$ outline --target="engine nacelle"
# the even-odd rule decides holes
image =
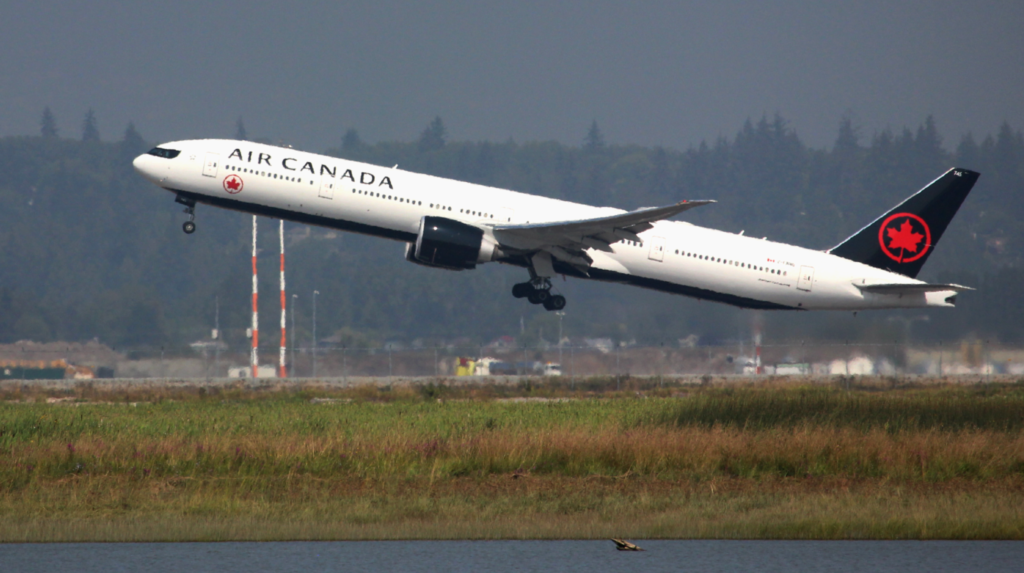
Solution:
[[[500,252],[493,240],[486,236],[482,229],[454,220],[442,217],[426,216],[421,219],[420,227],[415,244],[409,243],[406,248],[406,259],[415,263],[453,270],[465,270],[474,269],[477,264],[492,261]]]

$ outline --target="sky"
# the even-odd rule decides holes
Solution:
[[[148,141],[234,136],[237,118],[242,117],[249,134],[317,152],[338,144],[345,129],[356,128],[365,141],[414,140],[434,116],[442,117],[452,140],[580,142],[595,119],[609,143],[684,148],[735,134],[745,120],[781,114],[807,145],[830,148],[842,118],[849,115],[865,140],[883,129],[915,128],[931,113],[950,148],[966,133],[993,134],[1003,121],[1024,130],[1024,1],[816,1],[616,2],[605,0],[543,2],[486,0],[333,2],[190,1],[162,2],[95,0],[80,3],[0,0],[0,136],[38,134],[42,108],[50,106],[63,136],[79,138],[86,109],[94,108],[103,140],[119,139],[130,119]]]

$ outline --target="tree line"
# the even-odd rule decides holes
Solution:
[[[680,216],[695,224],[821,249],[829,248],[954,165],[983,173],[919,278],[960,282],[980,289],[962,295],[956,310],[850,313],[767,312],[762,319],[768,340],[892,341],[909,335],[924,341],[948,341],[973,336],[1014,344],[1024,341],[1024,303],[1017,294],[1022,281],[1024,136],[1005,123],[992,135],[963,135],[954,146],[947,146],[931,116],[916,127],[864,135],[848,118],[841,121],[831,148],[808,147],[779,115],[745,122],[736,134],[682,150],[607,143],[595,121],[578,143],[452,140],[440,117],[431,121],[415,141],[365,142],[356,129],[345,131],[329,155],[590,204],[630,208],[671,203],[683,199],[716,199],[718,203]],[[209,336],[216,314],[229,343],[242,347],[249,318],[249,217],[199,206],[199,232],[189,237],[179,231],[183,216],[171,197],[134,174],[130,159],[150,147],[130,122],[119,141],[101,141],[93,112],[85,114],[81,138],[62,138],[49,108],[42,114],[40,136],[0,137],[0,268],[0,342],[96,339],[122,349],[175,348]],[[318,290],[318,332],[336,344],[363,345],[398,340],[485,342],[506,333],[525,341],[557,338],[557,317],[512,299],[506,291],[525,277],[523,270],[490,264],[472,272],[454,273],[407,264],[400,245],[387,241],[288,224],[289,289],[294,294],[299,344],[311,334],[312,290]],[[564,320],[565,334],[661,344],[696,334],[708,343],[749,337],[752,312],[628,287],[572,280],[558,285],[571,301]],[[276,293],[276,224],[262,221],[261,290]],[[276,309],[267,304],[267,324],[276,323]],[[234,135],[249,138],[240,117]],[[914,318],[910,331],[899,321]]]

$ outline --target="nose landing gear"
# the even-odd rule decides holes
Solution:
[[[552,286],[549,278],[536,278],[528,282],[515,284],[512,289],[512,293],[515,298],[526,298],[532,304],[541,304],[546,310],[553,311],[562,310],[566,304],[566,300],[564,296],[550,293]]]
[[[190,234],[194,233],[196,229],[195,218],[195,201],[181,196],[177,196],[174,201],[185,206],[184,212],[189,215],[189,219],[182,226],[183,230],[186,234]]]

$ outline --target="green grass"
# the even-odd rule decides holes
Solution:
[[[733,387],[649,388],[619,392],[573,391],[557,384],[503,389],[476,387],[256,391],[195,388],[128,395],[140,403],[93,391],[73,395],[79,402],[45,403],[46,394],[10,393],[0,407],[0,540],[102,540],[269,539],[644,537],[870,538],[1024,538],[1024,389],[1018,384],[844,389],[776,383]],[[567,401],[509,402],[493,398],[515,395],[575,398]]]
[[[848,392],[833,388],[800,387],[784,392],[773,389],[757,388],[723,389],[698,394],[689,399],[670,404],[661,412],[639,420],[639,423],[685,426],[692,425],[707,427],[726,426],[757,430],[808,425],[833,428],[844,427],[866,430],[880,428],[894,432],[933,429],[948,431],[982,429],[1016,433],[1024,427],[1024,387],[1009,387],[962,387],[881,392],[858,391]]]

